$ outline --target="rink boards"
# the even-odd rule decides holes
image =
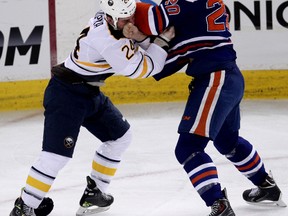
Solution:
[[[192,78],[182,73],[178,73],[157,82],[153,78],[132,80],[125,77],[115,76],[108,79],[105,86],[100,89],[116,104],[136,103],[155,102],[178,101],[185,101],[188,95],[188,85]],[[43,96],[45,88],[49,80],[45,79],[46,80],[41,80],[6,82],[2,82],[0,86],[0,111],[9,110],[34,109],[42,108]],[[288,70],[274,70],[272,71],[243,71],[246,83],[244,99],[288,99]]]

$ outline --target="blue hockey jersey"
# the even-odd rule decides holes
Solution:
[[[236,53],[233,47],[229,30],[228,15],[223,0],[164,0],[157,6],[141,3],[137,3],[136,16],[136,24],[141,31],[148,35],[159,35],[167,26],[175,26],[175,38],[171,40],[169,51],[165,66],[162,72],[153,77],[158,80],[179,71],[184,66],[188,64],[186,74],[192,76],[197,76],[221,69],[227,62],[236,60]]]

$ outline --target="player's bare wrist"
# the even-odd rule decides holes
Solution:
[[[163,37],[157,36],[156,36],[152,42],[164,49],[166,52],[169,50],[169,45],[168,41],[166,41]]]
[[[148,38],[148,36],[143,34],[144,35],[139,36],[136,38],[135,39],[136,42],[140,43],[144,41]]]

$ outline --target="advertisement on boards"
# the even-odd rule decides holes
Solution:
[[[39,0],[9,0],[9,1],[0,1],[0,72],[0,82],[26,80],[47,79],[50,75],[50,69],[51,61],[50,52],[49,17],[49,9],[47,1]]]
[[[0,29],[0,82],[23,80],[47,79],[50,77],[51,57],[51,30],[49,33],[49,19],[55,22],[55,19],[51,19],[51,12],[48,5],[55,0],[43,1],[45,0],[10,0],[8,1],[0,1],[0,16],[1,20]],[[238,1],[228,0],[224,1],[228,12],[230,16],[230,29],[232,34],[232,38],[238,57],[237,62],[241,70],[275,70],[288,69],[288,45],[287,41],[288,35],[288,0],[244,0]],[[86,19],[82,21],[77,7],[66,10],[65,1],[56,0],[60,14],[68,19],[81,21],[81,23],[87,23]],[[66,24],[61,26],[57,31],[57,36],[59,30],[70,35],[76,35],[80,32],[74,32],[76,27],[70,27]],[[65,47],[65,41],[62,41],[60,36],[61,46]],[[71,0],[69,4],[70,5],[77,0]],[[214,0],[217,5],[221,0]],[[54,41],[56,45],[56,31]]]
[[[232,40],[235,44],[235,48],[238,54],[238,64],[242,70],[269,70],[288,69],[288,45],[287,41],[288,35],[288,1],[280,0],[248,0],[234,1],[226,0],[225,3],[227,7],[227,11],[230,15],[230,28],[232,35]]]

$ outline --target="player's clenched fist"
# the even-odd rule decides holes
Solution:
[[[139,30],[135,25],[131,23],[127,23],[124,27],[123,30],[123,34],[126,38],[133,39],[137,41],[143,41],[147,36],[140,31]]]

